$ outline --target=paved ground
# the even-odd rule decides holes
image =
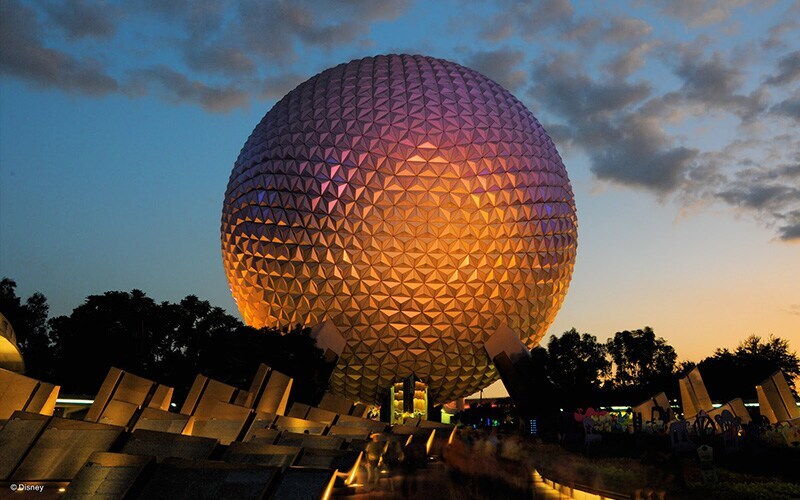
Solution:
[[[501,482],[475,479],[452,473],[444,463],[436,461],[412,475],[407,475],[400,472],[392,474],[384,474],[372,488],[357,486],[354,491],[345,494],[333,495],[337,498],[356,500],[391,499],[459,500],[464,499],[524,499],[561,500],[570,498],[557,492],[546,485],[538,474],[532,475],[531,488],[528,492],[511,489]],[[361,481],[365,479],[358,476]]]

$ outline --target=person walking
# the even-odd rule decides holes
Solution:
[[[385,444],[380,440],[381,436],[379,433],[374,433],[370,436],[370,440],[366,447],[365,452],[367,467],[367,480],[366,489],[371,490],[377,483],[379,475],[379,465],[382,457]]]

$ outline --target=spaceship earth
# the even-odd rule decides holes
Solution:
[[[10,323],[4,315],[0,312],[0,368],[20,373],[25,372],[25,366],[24,361],[18,347],[15,333],[13,328]]]
[[[221,228],[223,262],[232,293],[246,324],[256,327],[301,323],[310,327],[331,319],[347,342],[332,376],[330,391],[363,402],[378,402],[392,384],[412,374],[428,385],[429,398],[438,404],[474,393],[497,379],[497,374],[482,345],[501,324],[512,328],[529,348],[539,344],[564,299],[573,270],[577,244],[577,221],[573,194],[565,167],[550,137],[526,107],[503,87],[475,71],[448,61],[419,55],[388,55],[358,59],[323,71],[292,90],[267,113],[248,138],[234,166],[225,195]]]

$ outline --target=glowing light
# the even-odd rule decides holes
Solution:
[[[436,429],[432,430],[430,435],[426,442],[426,453],[430,453],[430,451],[434,442],[434,440]]]
[[[94,400],[88,399],[63,398],[58,398],[56,401],[57,404],[64,404],[85,405],[89,405],[93,404]]]
[[[349,474],[345,480],[345,485],[354,485],[356,480],[358,470],[363,457],[363,451],[359,453],[359,454]]]
[[[449,444],[447,445],[452,444],[455,438],[457,430],[457,426],[454,426],[450,434],[447,443]]]

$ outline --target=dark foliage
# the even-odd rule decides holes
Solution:
[[[667,343],[665,339],[656,336],[651,327],[631,331],[627,330],[615,333],[614,337],[607,341],[606,347],[614,368],[613,378],[606,383],[606,399],[625,404],[636,404],[661,391],[671,392],[671,386],[675,385],[676,355],[674,348]]]
[[[766,340],[754,335],[742,341],[734,351],[726,349],[717,349],[713,355],[702,360],[698,365],[711,398],[727,401],[739,397],[746,399],[756,399],[755,385],[759,383],[778,370],[782,370],[791,388],[793,379],[800,376],[800,357],[794,352],[790,351],[788,341],[771,336]]]
[[[4,277],[0,282],[0,310],[6,317],[14,329],[16,335],[19,348],[23,352],[27,371],[42,376],[48,376],[51,365],[49,358],[51,340],[47,323],[49,310],[46,297],[38,292],[33,294],[23,303],[16,293],[16,282]]]
[[[547,345],[547,359],[549,375],[559,391],[562,406],[569,407],[594,404],[598,404],[602,379],[608,374],[611,365],[606,356],[606,346],[598,341],[596,337],[587,333],[581,334],[574,328],[557,337],[551,336]]]
[[[68,316],[59,316],[47,321],[47,302],[42,294],[34,294],[23,305],[16,295],[14,282],[5,278],[0,285],[0,309],[14,326],[26,364],[26,375],[59,384],[65,394],[95,394],[108,370],[114,366],[174,387],[178,401],[184,397],[198,372],[238,387],[247,388],[259,364],[263,362],[294,378],[293,398],[312,403],[320,398],[333,368],[323,357],[308,329],[298,325],[291,329],[266,328],[258,330],[246,326],[223,310],[193,296],[188,296],[178,303],[157,303],[139,290],[128,292],[113,291],[90,296]]]

